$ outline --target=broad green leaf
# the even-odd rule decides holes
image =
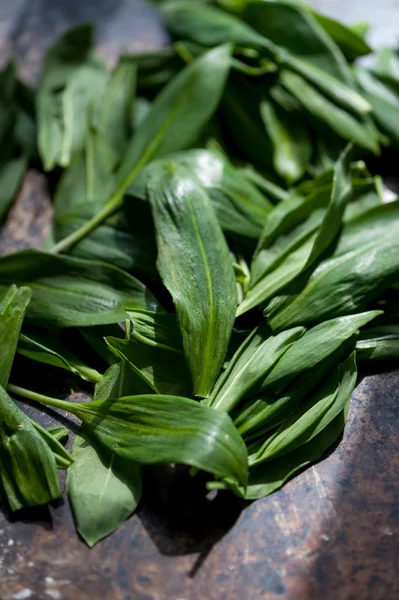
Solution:
[[[102,96],[109,77],[103,62],[93,53],[93,28],[89,25],[84,25],[66,33],[47,53],[37,95],[38,142],[39,150],[45,170],[50,171],[57,165],[68,166],[73,158],[83,147],[89,119],[89,107]]]
[[[340,22],[315,11],[312,11],[313,16],[319,24],[339,48],[347,60],[351,62],[362,56],[366,56],[373,51],[363,38],[351,28],[346,26]]]
[[[48,444],[32,424],[30,420],[14,403],[0,384],[0,440],[1,450],[0,473],[1,487],[13,512],[25,507],[46,504],[60,497],[60,491],[56,460]]]
[[[305,173],[311,158],[312,150],[312,145],[309,133],[305,125],[296,116],[282,110],[276,105],[267,100],[262,100],[260,107],[260,112],[267,131],[272,141],[274,149],[273,160],[276,172],[290,185],[291,185],[301,178]]]
[[[25,287],[18,288],[13,283],[0,300],[0,345],[1,349],[0,358],[0,385],[6,388],[17,348],[20,333],[25,314],[31,298],[31,291]]]
[[[334,420],[345,408],[356,384],[357,372],[354,352],[346,361],[339,366],[309,400],[290,418],[281,425],[277,430],[264,444],[257,453],[256,458],[250,460],[250,464],[255,464],[276,458],[296,449],[310,441]]]
[[[67,370],[77,375],[83,379],[95,383],[101,378],[101,374],[94,369],[88,366],[63,344],[58,332],[51,334],[45,330],[39,331],[28,330],[20,335],[18,346],[18,353],[32,360]]]
[[[118,456],[99,444],[87,427],[82,426],[75,438],[72,453],[74,464],[69,468],[66,487],[69,501],[71,505],[77,530],[89,546],[93,547],[96,543],[116,530],[135,510],[140,500],[142,487],[141,467],[135,462]]]
[[[220,376],[208,400],[208,404],[219,410],[230,411],[243,399],[262,390],[264,382],[272,369],[301,335],[305,332],[304,328],[297,328],[286,331],[276,336],[271,336],[266,324],[255,329],[241,345],[229,363],[228,367]]]
[[[137,130],[128,146],[118,173],[119,190],[124,192],[144,165],[156,158],[179,151],[188,147],[195,142],[207,122],[215,111],[219,103],[230,68],[231,48],[227,45],[218,47],[208,52],[189,65],[166,86],[155,100],[147,117]]]
[[[285,353],[264,381],[263,389],[271,389],[279,394],[285,388],[303,371],[310,369],[336,350],[359,329],[382,313],[377,310],[355,315],[351,315],[328,320],[310,329],[294,344]]]
[[[134,107],[136,90],[137,66],[134,57],[130,57],[122,56],[112,75],[109,83],[106,88],[94,118],[94,122],[106,139],[116,156],[121,157],[127,145],[131,132],[131,116],[134,111]]]
[[[379,150],[379,137],[370,120],[357,118],[348,112],[343,108],[339,107],[309,83],[305,79],[301,74],[294,73],[286,69],[280,71],[280,82],[287,90],[293,94],[311,116],[322,122],[341,137],[375,153],[378,154]]]
[[[262,229],[264,222],[272,207],[271,203],[229,163],[227,158],[223,157],[220,153],[204,150],[187,150],[189,151],[172,155],[167,159],[177,162],[191,171],[200,181],[208,193],[220,225],[227,234],[257,239]],[[152,171],[161,161],[155,161],[142,171],[128,191],[142,199],[146,199],[146,182],[152,178]]]
[[[270,324],[273,330],[285,329],[300,324],[304,325],[319,322],[328,317],[335,317],[345,314],[353,313],[365,307],[370,300],[379,295],[397,279],[399,268],[399,244],[386,240],[369,243],[357,249],[324,261],[318,266],[301,292],[283,299],[279,299],[268,306],[266,312]]]
[[[31,287],[32,299],[28,309],[27,318],[34,323],[55,327],[72,327],[116,323],[125,319],[126,315],[125,310],[139,308],[156,310],[157,302],[143,284],[123,271],[104,263],[83,260],[66,256],[55,256],[41,251],[29,250],[1,257],[0,262],[0,293],[13,282]]]
[[[171,162],[160,167],[154,173],[148,188],[149,198],[153,212],[158,250],[157,266],[162,279],[174,300],[185,353],[193,381],[194,395],[205,396],[209,395],[225,357],[234,322],[237,300],[237,293],[233,266],[229,250],[207,195],[199,183],[183,168]]]
[[[382,325],[378,327],[373,327],[363,330],[357,343],[356,348],[358,361],[376,361],[397,360],[399,357],[399,326],[394,323],[389,325]]]
[[[157,464],[180,463],[189,465],[221,477],[229,477],[245,485],[247,480],[247,453],[245,445],[227,414],[205,406],[196,401],[185,398],[165,395],[140,395],[102,401],[95,401],[83,404],[59,400],[22,390],[26,397],[72,413],[82,420],[92,435],[118,455],[145,464]]]

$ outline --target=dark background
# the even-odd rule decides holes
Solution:
[[[399,596],[399,409],[398,405],[399,371],[366,377],[354,393],[349,422],[342,441],[324,461],[302,473],[277,493],[245,508],[229,494],[205,499],[200,485],[187,478],[184,470],[153,469],[146,472],[145,497],[136,515],[123,525],[119,531],[90,551],[77,536],[67,503],[24,513],[15,521],[7,512],[0,512],[0,600],[10,600],[200,600],[396,600]],[[156,11],[140,0],[1,0],[0,5],[0,61],[15,54],[25,79],[34,83],[44,49],[67,27],[93,19],[98,23],[99,50],[112,62],[119,52],[158,48],[168,42]],[[42,243],[51,219],[51,208],[43,175],[30,170],[17,201],[0,236],[0,253]],[[313,3],[332,15],[348,21],[372,20],[371,43],[395,43],[399,26],[399,0],[321,0]],[[35,366],[36,389],[42,388],[51,395],[68,396],[73,388],[75,394],[83,391],[75,380]],[[41,422],[48,425],[52,418],[51,412],[39,415]],[[27,382],[33,374],[26,371]]]

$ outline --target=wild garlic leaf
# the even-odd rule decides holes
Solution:
[[[208,193],[220,225],[227,235],[257,239],[262,229],[265,219],[273,206],[270,201],[259,192],[228,160],[219,153],[212,151],[195,149],[169,156],[167,160],[173,160],[190,170],[197,177]],[[162,161],[155,161],[142,171],[128,191],[131,195],[146,199],[146,185],[152,176],[152,170]]]
[[[73,414],[83,421],[92,435],[118,455],[145,464],[162,464],[177,463],[186,464],[213,474],[219,477],[229,477],[245,486],[247,479],[247,453],[245,445],[227,414],[202,405],[196,401],[180,397],[164,395],[140,395],[79,404],[31,394],[31,399],[40,401]]]
[[[211,390],[225,357],[234,322],[237,300],[237,293],[233,266],[229,250],[207,195],[189,171],[170,161],[154,171],[148,186],[148,193],[154,217],[158,250],[157,266],[162,280],[171,294],[175,304],[179,326],[181,330],[185,355],[190,369],[195,395],[206,397]]]
[[[369,150],[376,154],[379,154],[379,135],[377,131],[370,120],[365,118],[361,119],[354,116],[344,108],[338,106],[304,78],[302,74],[295,73],[287,69],[282,69],[279,74],[279,80],[283,87],[287,89],[301,104],[304,108],[312,117],[320,120],[334,132],[344,139],[355,143],[361,147]]]
[[[0,385],[5,388],[7,386],[17,348],[20,333],[25,314],[31,298],[31,289],[24,287],[18,288],[13,283],[0,300],[0,345],[1,349],[0,358]]]
[[[60,491],[56,460],[54,455],[48,444],[32,424],[30,420],[14,403],[0,384],[0,442],[1,448],[0,477],[2,489],[13,512],[25,507],[42,505],[57,499],[60,495]]]
[[[246,442],[258,442],[264,440],[267,433],[279,426],[291,416],[305,399],[320,385],[334,368],[355,350],[358,331],[340,344],[329,354],[309,368],[305,368],[288,386],[284,386],[281,392],[274,392],[270,389],[249,399],[234,414],[234,423]]]
[[[325,321],[311,328],[294,344],[289,348],[266,378],[263,385],[263,389],[271,389],[275,392],[279,393],[285,388],[303,371],[310,369],[336,350],[359,329],[381,314],[381,311],[370,311],[364,313],[340,317]]]
[[[41,436],[53,454],[56,462],[57,469],[61,470],[68,469],[73,462],[73,459],[69,453],[60,442],[60,440],[66,437],[69,432],[65,427],[57,426],[45,428],[42,427],[32,419],[29,419],[30,423]]]
[[[119,186],[118,191],[124,192],[142,168],[150,161],[165,155],[185,149],[195,142],[204,127],[218,106],[230,68],[230,47],[226,45],[218,47],[206,53],[184,69],[165,87],[155,100],[147,117],[137,130],[127,148],[121,165],[117,174]]]
[[[350,357],[335,369],[327,380],[297,412],[280,426],[277,430],[262,446],[252,460],[250,456],[250,464],[254,465],[280,456],[298,448],[311,440],[320,433],[343,411],[348,403],[356,383],[357,371],[354,351]]]
[[[320,186],[304,200],[294,197],[287,201],[287,206],[277,206],[266,222],[251,268],[254,283],[238,309],[238,314],[242,314],[248,310],[272,297],[313,265],[324,254],[334,241],[340,231],[345,210],[353,195],[352,176],[350,169],[351,154],[349,146],[341,155],[335,165],[332,186]],[[289,225],[296,220],[297,226],[289,231]],[[322,208],[330,198],[325,210]],[[306,222],[300,219],[306,215]]]
[[[85,380],[95,383],[101,378],[101,374],[93,368],[88,366],[63,344],[58,332],[56,333],[52,332],[51,334],[45,330],[40,331],[36,330],[25,331],[19,337],[18,349],[18,353],[32,360],[67,370],[75,374]]]
[[[94,52],[93,27],[89,25],[83,25],[66,33],[47,53],[37,95],[38,143],[39,151],[45,170],[50,171],[57,165],[65,167],[69,165],[74,156],[79,153],[83,146],[89,120],[89,109],[102,95],[109,76],[104,64]]]
[[[98,106],[93,120],[95,125],[103,135],[112,150],[117,157],[122,157],[132,132],[132,124],[131,117],[134,111],[135,98],[136,94],[137,66],[134,57],[128,56],[122,56],[119,60],[118,64],[113,72],[100,103]]]
[[[92,547],[102,539],[115,531],[135,510],[141,497],[142,485],[141,467],[134,461],[120,457],[111,452],[97,441],[86,426],[82,426],[75,438],[72,453],[74,462],[68,471],[66,487],[69,501],[71,505],[77,530],[88,545]]]
[[[341,50],[347,61],[351,62],[362,56],[365,56],[373,52],[372,50],[361,35],[360,35],[352,28],[338,21],[316,11],[312,11],[312,15],[327,34]]]
[[[208,401],[209,405],[219,410],[230,411],[243,399],[260,391],[263,387],[263,383],[274,366],[284,354],[306,330],[301,327],[286,331],[276,336],[272,336],[266,324],[263,324],[253,331],[241,345],[229,363],[228,367],[220,376],[213,389]]]
[[[38,324],[60,328],[116,323],[125,319],[125,309],[143,308],[156,309],[158,305],[154,298],[141,282],[124,272],[108,264],[83,260],[66,256],[57,256],[34,250],[29,250],[1,257],[0,262],[0,293],[12,282],[31,287],[32,298],[27,315],[28,320]]]
[[[379,295],[397,278],[399,270],[399,244],[394,242],[377,240],[336,257],[325,260],[316,268],[305,287],[298,294],[276,299],[265,309],[269,323],[274,331],[280,330],[300,324],[305,325],[319,322],[328,317],[336,317],[341,315],[353,313],[365,307],[370,300]]]
[[[296,115],[292,115],[266,99],[261,102],[260,109],[260,113],[269,136],[272,141],[274,149],[273,158],[274,166],[276,173],[284,179],[288,185],[291,185],[300,179],[305,173],[311,158],[312,150],[312,144],[309,132],[301,120],[298,119]]]

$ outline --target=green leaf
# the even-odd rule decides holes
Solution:
[[[0,358],[0,385],[6,387],[7,385],[18,344],[18,340],[25,314],[31,298],[31,291],[25,287],[18,288],[13,283],[0,300],[0,345],[1,349]]]
[[[378,79],[369,71],[358,67],[355,72],[359,83],[365,96],[373,108],[373,115],[378,124],[381,128],[383,132],[387,134],[395,146],[399,146],[399,126],[398,122],[399,108],[399,97],[391,89]]]
[[[220,376],[213,389],[208,401],[208,404],[219,410],[230,411],[243,399],[262,390],[264,382],[275,365],[294,343],[305,332],[304,328],[297,328],[286,331],[276,336],[270,336],[270,331],[265,324],[253,331],[241,345],[229,363],[228,367]]]
[[[157,464],[180,463],[189,465],[221,477],[230,477],[245,486],[247,478],[247,453],[245,445],[227,414],[205,406],[196,401],[181,397],[161,395],[140,395],[102,401],[96,401],[80,404],[47,397],[19,388],[19,393],[25,397],[69,412],[77,416],[89,429],[90,433],[119,456],[136,461],[142,464]]]
[[[101,101],[97,108],[97,112],[94,118],[94,122],[105,138],[116,156],[121,157],[127,145],[131,132],[131,116],[134,111],[134,107],[136,91],[137,67],[134,57],[121,57],[118,64],[113,73],[109,83],[105,90],[104,94]]]
[[[38,142],[39,150],[45,170],[50,171],[57,165],[65,167],[69,165],[72,159],[83,147],[89,119],[89,109],[102,95],[109,76],[102,61],[94,53],[93,29],[91,25],[84,25],[66,33],[47,53],[37,95]]]
[[[363,38],[351,28],[338,21],[319,13],[315,11],[311,12],[318,23],[339,48],[349,62],[351,62],[362,56],[366,56],[373,51]]]
[[[208,52],[189,65],[167,85],[155,100],[147,118],[137,130],[125,153],[122,163],[118,171],[119,191],[125,191],[143,166],[151,160],[173,153],[188,147],[195,142],[207,122],[216,110],[220,100],[230,68],[230,47],[226,45],[218,47]]]
[[[359,329],[382,313],[378,311],[371,311],[355,315],[340,317],[323,322],[307,331],[301,338],[289,348],[266,378],[263,385],[263,389],[271,389],[275,392],[279,393],[291,383],[303,371],[310,369],[336,350]]]
[[[0,473],[1,485],[12,511],[26,507],[46,504],[60,497],[60,490],[57,469],[56,460],[51,450],[41,434],[36,431],[29,418],[20,410],[16,406],[0,384],[0,440],[1,450]]]
[[[83,260],[66,256],[57,256],[34,250],[29,250],[2,257],[0,261],[0,292],[4,290],[11,282],[16,282],[20,285],[28,285],[32,291],[32,298],[26,318],[34,323],[55,327],[67,327],[84,326],[114,323],[125,320],[125,310],[134,308],[157,309],[157,302],[146,288],[138,280],[118,269],[104,263]]]
[[[208,197],[199,183],[183,168],[171,162],[154,171],[148,190],[154,218],[158,250],[158,269],[163,281],[173,298],[182,335],[185,354],[190,368],[195,395],[207,397],[211,390],[225,357],[234,322],[237,300],[235,277],[230,253]]]
[[[72,453],[74,462],[68,471],[67,482],[67,492],[69,501],[71,505],[77,530],[89,546],[93,547],[96,543],[116,530],[135,511],[141,496],[142,486],[141,467],[133,461],[118,456],[102,446],[97,442],[88,428],[83,425],[75,438]]]
[[[269,299],[318,261],[335,240],[340,230],[345,209],[352,196],[352,175],[350,169],[351,154],[349,146],[341,155],[335,166],[332,186],[319,187],[304,200],[295,197],[281,206],[276,207],[266,222],[251,268],[253,283],[246,297],[238,309],[238,314],[242,314],[248,310]],[[321,208],[330,194],[330,200],[325,211]],[[293,221],[297,225],[292,231],[288,229]],[[300,220],[305,216],[309,217],[304,222]]]
[[[218,153],[205,150],[188,150],[188,151],[171,155],[168,159],[178,163],[190,170],[206,189],[215,211],[220,225],[227,235],[257,239],[262,229],[264,222],[272,207],[271,203],[229,163],[227,158]],[[143,199],[146,199],[146,182],[151,179],[153,170],[165,161],[155,161],[142,171],[128,192]]]
[[[289,113],[284,111],[276,105],[267,100],[262,100],[260,107],[260,112],[267,131],[272,141],[274,149],[274,154],[273,158],[275,170],[282,178],[286,180],[287,184],[291,185],[301,178],[305,173],[311,158],[312,150],[312,145],[310,137],[306,127],[299,119]]]
[[[315,362],[314,366],[305,369],[294,379],[290,385],[286,386],[281,394],[269,390],[260,395],[251,398],[234,414],[234,422],[239,432],[244,438],[246,442],[264,442],[266,434],[286,421],[297,409],[304,400],[323,383],[333,368],[355,350],[358,334],[357,332],[345,340],[323,359]]]
[[[60,425],[56,425],[54,426],[50,426],[46,428],[46,431],[52,435],[57,441],[61,441],[68,437],[69,435],[69,430],[65,427]]]
[[[378,133],[369,120],[357,118],[330,100],[309,83],[306,80],[301,74],[294,73],[286,69],[282,69],[279,76],[280,82],[302,105],[311,116],[322,122],[341,137],[377,154],[379,153],[379,140]]]
[[[336,369],[332,373],[326,381],[306,403],[290,418],[281,425],[278,429],[263,445],[250,463],[255,464],[276,458],[296,449],[310,441],[334,420],[345,408],[355,387],[357,374],[354,351],[349,358]]]
[[[73,373],[85,380],[96,383],[101,377],[101,373],[83,363],[74,353],[64,346],[58,332],[51,332],[51,334],[45,330],[39,331],[29,330],[20,335],[18,346],[18,353],[32,360],[63,369]]]

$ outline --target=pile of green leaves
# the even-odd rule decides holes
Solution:
[[[123,56],[111,73],[94,50],[93,27],[85,25],[65,34],[48,52],[36,91],[21,84],[12,63],[0,75],[0,216],[5,216],[29,165],[49,173],[54,205],[54,223],[45,250],[27,250],[0,257],[0,495],[13,511],[50,502],[61,496],[58,469],[67,469],[66,489],[79,533],[90,547],[113,531],[136,510],[142,492],[142,471],[147,465],[178,463],[191,467],[187,477],[204,471],[207,490],[230,490],[245,501],[267,496],[305,466],[321,458],[342,433],[357,379],[357,362],[396,360],[399,355],[399,322],[395,307],[399,277],[399,199],[385,204],[382,178],[370,174],[366,166],[370,153],[380,154],[382,144],[399,145],[399,58],[395,50],[382,50],[368,71],[355,62],[371,52],[360,31],[335,22],[292,0],[224,1],[172,0],[159,5],[173,39],[169,48],[147,55]],[[93,385],[93,400],[79,404],[32,391],[20,361],[34,361],[69,372]],[[14,396],[66,411],[82,422],[69,453],[61,442],[71,433],[63,426],[44,429],[14,403]]]

